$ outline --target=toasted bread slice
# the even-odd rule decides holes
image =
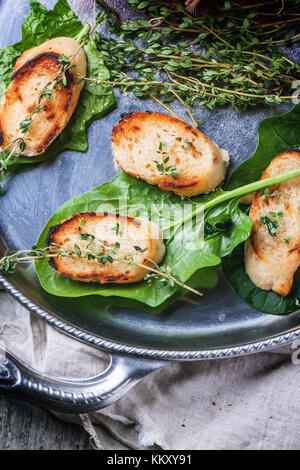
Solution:
[[[271,290],[283,296],[287,295],[292,287],[294,274],[300,265],[300,176],[269,188],[270,197],[266,197],[264,190],[260,190],[256,194],[250,210],[250,216],[254,222],[251,235],[245,245],[245,260],[246,270],[253,283],[261,289]],[[289,151],[275,157],[263,174],[262,179],[300,167],[300,151]],[[262,218],[266,222],[264,215],[275,221],[276,227],[271,228],[272,236]]]
[[[182,196],[191,196],[212,191],[221,183],[224,178],[229,158],[228,152],[219,148],[216,144],[199,131],[184,122],[164,114],[155,112],[140,112],[136,111],[123,116],[119,123],[112,130],[112,145],[115,162],[126,172],[151,184],[158,185],[163,191],[172,191]],[[176,171],[176,179],[172,175],[172,170],[167,175],[165,171],[159,170],[158,166],[168,156],[168,160],[164,168],[173,167]]]
[[[51,82],[49,89],[53,87],[54,79],[58,76],[61,64],[58,57],[64,54],[69,60],[78,49],[79,45],[75,40],[67,37],[58,37],[50,40],[34,48],[25,51],[18,59],[13,71],[10,84],[5,95],[0,102],[0,144],[2,149],[11,143],[11,139],[24,136],[20,131],[20,124],[38,105],[38,100],[44,87]],[[22,153],[23,155],[34,156],[42,154],[51,143],[63,130],[67,124],[77,104],[84,82],[78,84],[76,73],[86,76],[86,70],[87,66],[85,54],[81,48],[72,60],[73,67],[69,68],[66,74],[67,82],[66,86],[60,84],[61,89],[53,90],[53,99],[42,100],[42,110],[36,114],[30,128],[24,137],[26,148]]]
[[[66,256],[51,259],[50,263],[61,275],[66,276],[78,281],[108,283],[130,283],[142,280],[147,273],[147,269],[130,263],[131,260],[142,265],[153,267],[152,259],[156,264],[161,261],[165,253],[165,247],[161,230],[156,224],[147,220],[116,214],[88,212],[74,215],[61,223],[50,228],[45,246],[56,248],[56,244],[65,249],[73,250],[76,244],[82,252],[82,257]],[[107,261],[105,264],[83,257],[86,253],[87,247],[94,253],[103,253],[109,250],[113,261]],[[88,247],[92,239],[92,244]]]

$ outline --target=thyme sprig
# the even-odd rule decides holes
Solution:
[[[300,66],[289,59],[276,45],[282,42],[287,45],[291,40],[299,40],[298,33],[300,14],[295,2],[287,1],[280,18],[274,17],[266,23],[261,23],[262,2],[254,2],[249,9],[231,2],[217,2],[215,15],[203,14],[199,17],[194,17],[184,10],[183,4],[177,2],[128,0],[133,9],[144,10],[147,18],[139,18],[119,24],[113,17],[109,19],[109,31],[120,36],[118,40],[96,33],[96,42],[111,73],[111,78],[108,82],[122,92],[133,91],[136,96],[143,99],[151,97],[165,104],[178,99],[188,110],[196,103],[212,108],[229,104],[234,108],[246,109],[260,103],[279,104],[292,98],[292,85],[299,75]]]
[[[40,260],[54,257],[54,254],[49,253],[48,248],[41,249],[34,246],[29,250],[20,250],[16,251],[10,250],[6,250],[4,254],[0,260],[0,271],[1,271],[7,274],[11,274],[15,272],[17,264],[24,263],[31,263]]]
[[[30,250],[6,251],[0,261],[0,271],[9,274],[14,273],[18,264],[31,263],[46,259],[65,257],[72,258],[83,258],[103,264],[111,264],[116,261],[124,263],[129,266],[133,265],[138,266],[150,272],[150,278],[147,274],[144,279],[147,281],[152,278],[160,278],[172,287],[176,284],[183,288],[196,294],[202,296],[201,292],[183,283],[171,274],[171,268],[167,266],[160,266],[151,259],[146,257],[145,258],[151,265],[142,264],[136,261],[134,254],[130,253],[126,254],[120,253],[120,242],[112,244],[106,241],[100,240],[96,240],[94,235],[87,233],[81,233],[79,239],[89,241],[83,250],[76,242],[72,248],[65,248],[55,243],[51,243],[48,247],[41,249],[35,246]],[[138,246],[133,247],[137,253],[142,253],[146,250]]]
[[[177,180],[179,171],[181,170],[178,170],[175,164],[171,165],[167,165],[168,162],[170,157],[168,156],[166,151],[162,149],[167,146],[166,142],[162,141],[161,141],[158,148],[157,153],[161,156],[161,160],[160,161],[156,160],[153,160],[156,165],[158,170],[161,175],[170,175],[173,179]]]
[[[25,135],[29,132],[33,122],[37,117],[37,116],[42,110],[48,99],[54,101],[54,90],[61,90],[62,86],[66,87],[68,82],[67,73],[70,68],[76,67],[76,65],[71,63],[75,56],[79,52],[79,47],[70,59],[64,55],[59,55],[58,60],[61,65],[57,75],[43,87],[37,101],[37,105],[30,114],[27,115],[24,120],[20,122],[19,127],[20,131],[23,135],[23,137],[17,137],[19,144],[19,149],[21,154],[26,148],[26,143],[24,139]]]

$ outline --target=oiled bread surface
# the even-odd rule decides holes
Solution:
[[[124,256],[133,256],[133,261],[140,264],[153,267],[152,260],[158,264],[164,256],[165,250],[162,233],[157,225],[144,219],[115,214],[87,212],[74,215],[61,223],[50,228],[45,246],[51,247],[56,244],[65,249],[70,249],[74,251],[75,244],[79,247],[83,255],[90,240],[83,240],[79,237],[86,233],[95,237],[91,249],[91,253],[100,252],[104,241],[106,250],[116,250],[115,258],[124,258]],[[59,257],[51,259],[50,264],[56,269],[58,273],[76,280],[86,282],[97,281],[102,284],[109,283],[130,283],[142,280],[148,271],[141,266],[131,265],[124,261],[115,260],[111,263],[101,264],[94,260],[89,260],[84,257]]]
[[[294,275],[300,264],[300,176],[269,188],[270,195],[277,191],[274,196],[262,200],[263,189],[257,192],[251,207],[250,216],[254,222],[251,235],[245,246],[245,260],[246,270],[253,283],[262,289],[271,290],[283,296],[287,295],[292,287]],[[261,177],[265,178],[300,167],[300,151],[291,151],[276,156]],[[262,214],[270,217],[270,213],[282,213],[275,236],[271,236],[266,226],[261,220]]]
[[[221,149],[213,142],[198,130],[182,121],[158,112],[141,112],[135,111],[122,117],[119,123],[112,130],[112,145],[115,162],[126,172],[138,178],[142,178],[149,183],[157,185],[164,191],[172,191],[183,196],[191,196],[212,191],[223,181],[229,157],[227,151]],[[175,165],[178,171],[177,180],[170,175],[163,174],[158,170],[156,161],[168,156],[169,160],[165,166]],[[158,152],[161,142],[161,150],[166,153],[161,156]]]
[[[7,91],[0,102],[0,144],[2,148],[7,146],[12,138],[23,136],[20,130],[20,124],[38,105],[38,100],[43,88],[51,82],[48,89],[52,89],[54,78],[58,76],[61,65],[58,59],[60,55],[65,55],[69,60],[78,49],[79,45],[76,41],[68,37],[57,37],[26,51],[19,57],[12,73],[12,79]],[[23,155],[34,156],[42,154],[51,143],[64,129],[73,113],[78,101],[84,82],[78,83],[77,72],[86,77],[87,66],[85,54],[81,48],[71,61],[74,66],[66,72],[67,86],[60,84],[61,89],[53,90],[53,99],[42,100],[42,110],[36,114],[30,128],[24,137],[26,148],[22,153]]]

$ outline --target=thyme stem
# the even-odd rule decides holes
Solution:
[[[51,254],[47,251],[55,248],[52,246],[42,249],[22,250],[15,252],[10,255],[6,253],[0,260],[0,272],[1,268],[5,272],[13,272],[17,263],[30,263],[52,258],[65,257],[77,259],[85,256],[79,255],[74,252],[66,254],[62,254],[61,252]],[[131,255],[125,255],[121,257],[110,255],[111,259],[128,265],[133,264],[159,276],[172,281],[181,287],[192,292],[197,295],[203,296],[203,293],[187,285],[176,278],[176,277],[169,273],[162,271],[158,264],[151,259],[146,257],[147,260],[153,264],[153,267],[134,261]],[[60,250],[57,245],[54,250]]]
[[[153,96],[152,98],[162,107],[170,113],[174,117],[180,120],[182,119],[170,108],[170,107],[165,104],[159,99],[157,97]]]

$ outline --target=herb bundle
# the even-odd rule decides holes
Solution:
[[[133,91],[138,98],[152,98],[164,104],[177,99],[188,109],[196,102],[209,108],[226,105],[245,110],[250,107],[261,103],[278,104],[290,99],[293,92],[293,81],[299,77],[300,66],[285,56],[278,46],[299,40],[299,2],[287,1],[279,17],[277,14],[282,2],[255,2],[251,5],[240,5],[234,2],[216,2],[214,14],[203,14],[199,17],[194,17],[185,10],[182,4],[177,2],[128,0],[131,8],[144,11],[146,18],[138,18],[120,24],[112,13],[108,18],[108,30],[119,36],[120,40],[109,38],[100,33],[96,33],[96,42],[111,73],[110,83],[122,92]],[[273,4],[271,12],[269,8]]]

